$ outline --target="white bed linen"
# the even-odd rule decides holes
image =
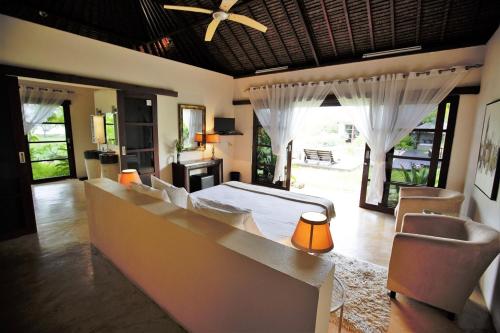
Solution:
[[[302,213],[312,211],[334,216],[333,205],[330,201],[320,198],[278,190],[280,192],[268,191],[273,189],[270,189],[260,186],[245,184],[237,182],[230,182],[199,191],[189,194],[194,198],[201,198],[210,200],[214,200],[244,209],[251,209],[253,220],[262,234],[260,235],[277,242],[285,243],[290,239],[295,229],[297,223]],[[330,206],[327,210],[322,206],[317,204],[318,199]],[[299,199],[302,201],[311,201],[314,203],[307,203],[296,201]],[[279,193],[279,197],[272,195],[274,193]],[[266,192],[266,194],[256,193],[261,191]],[[284,198],[289,196],[291,200]]]

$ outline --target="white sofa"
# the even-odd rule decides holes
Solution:
[[[327,332],[334,270],[333,263],[320,257],[316,257],[191,212],[126,189],[119,184],[108,179],[96,179],[85,182],[85,190],[87,199],[90,236],[92,244],[109,259],[132,281],[177,321],[190,332]]]

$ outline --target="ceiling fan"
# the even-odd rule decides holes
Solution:
[[[237,3],[238,0],[222,0],[222,1],[219,7],[219,10],[215,11],[208,9],[203,8],[186,6],[170,5],[164,5],[164,9],[187,11],[207,14],[212,15],[213,19],[211,23],[208,26],[205,36],[205,41],[211,41],[216,30],[220,22],[226,20],[237,22],[255,29],[265,33],[267,31],[267,27],[260,23],[246,16],[227,12]]]

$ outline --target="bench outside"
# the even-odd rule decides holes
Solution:
[[[314,160],[319,162],[324,161],[328,162],[331,164],[335,164],[334,158],[332,152],[329,150],[322,150],[308,149],[304,149],[304,154],[305,152],[304,158],[304,162],[308,164],[308,160]]]

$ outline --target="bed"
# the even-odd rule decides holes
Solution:
[[[297,193],[255,185],[248,184],[234,181],[230,181],[220,185],[189,194],[194,200],[199,199],[215,200],[219,202],[243,209],[250,210],[253,219],[262,236],[271,240],[281,243],[286,243],[290,238],[302,213],[309,211],[324,213],[330,219],[335,217],[334,207],[332,202],[324,198]]]

